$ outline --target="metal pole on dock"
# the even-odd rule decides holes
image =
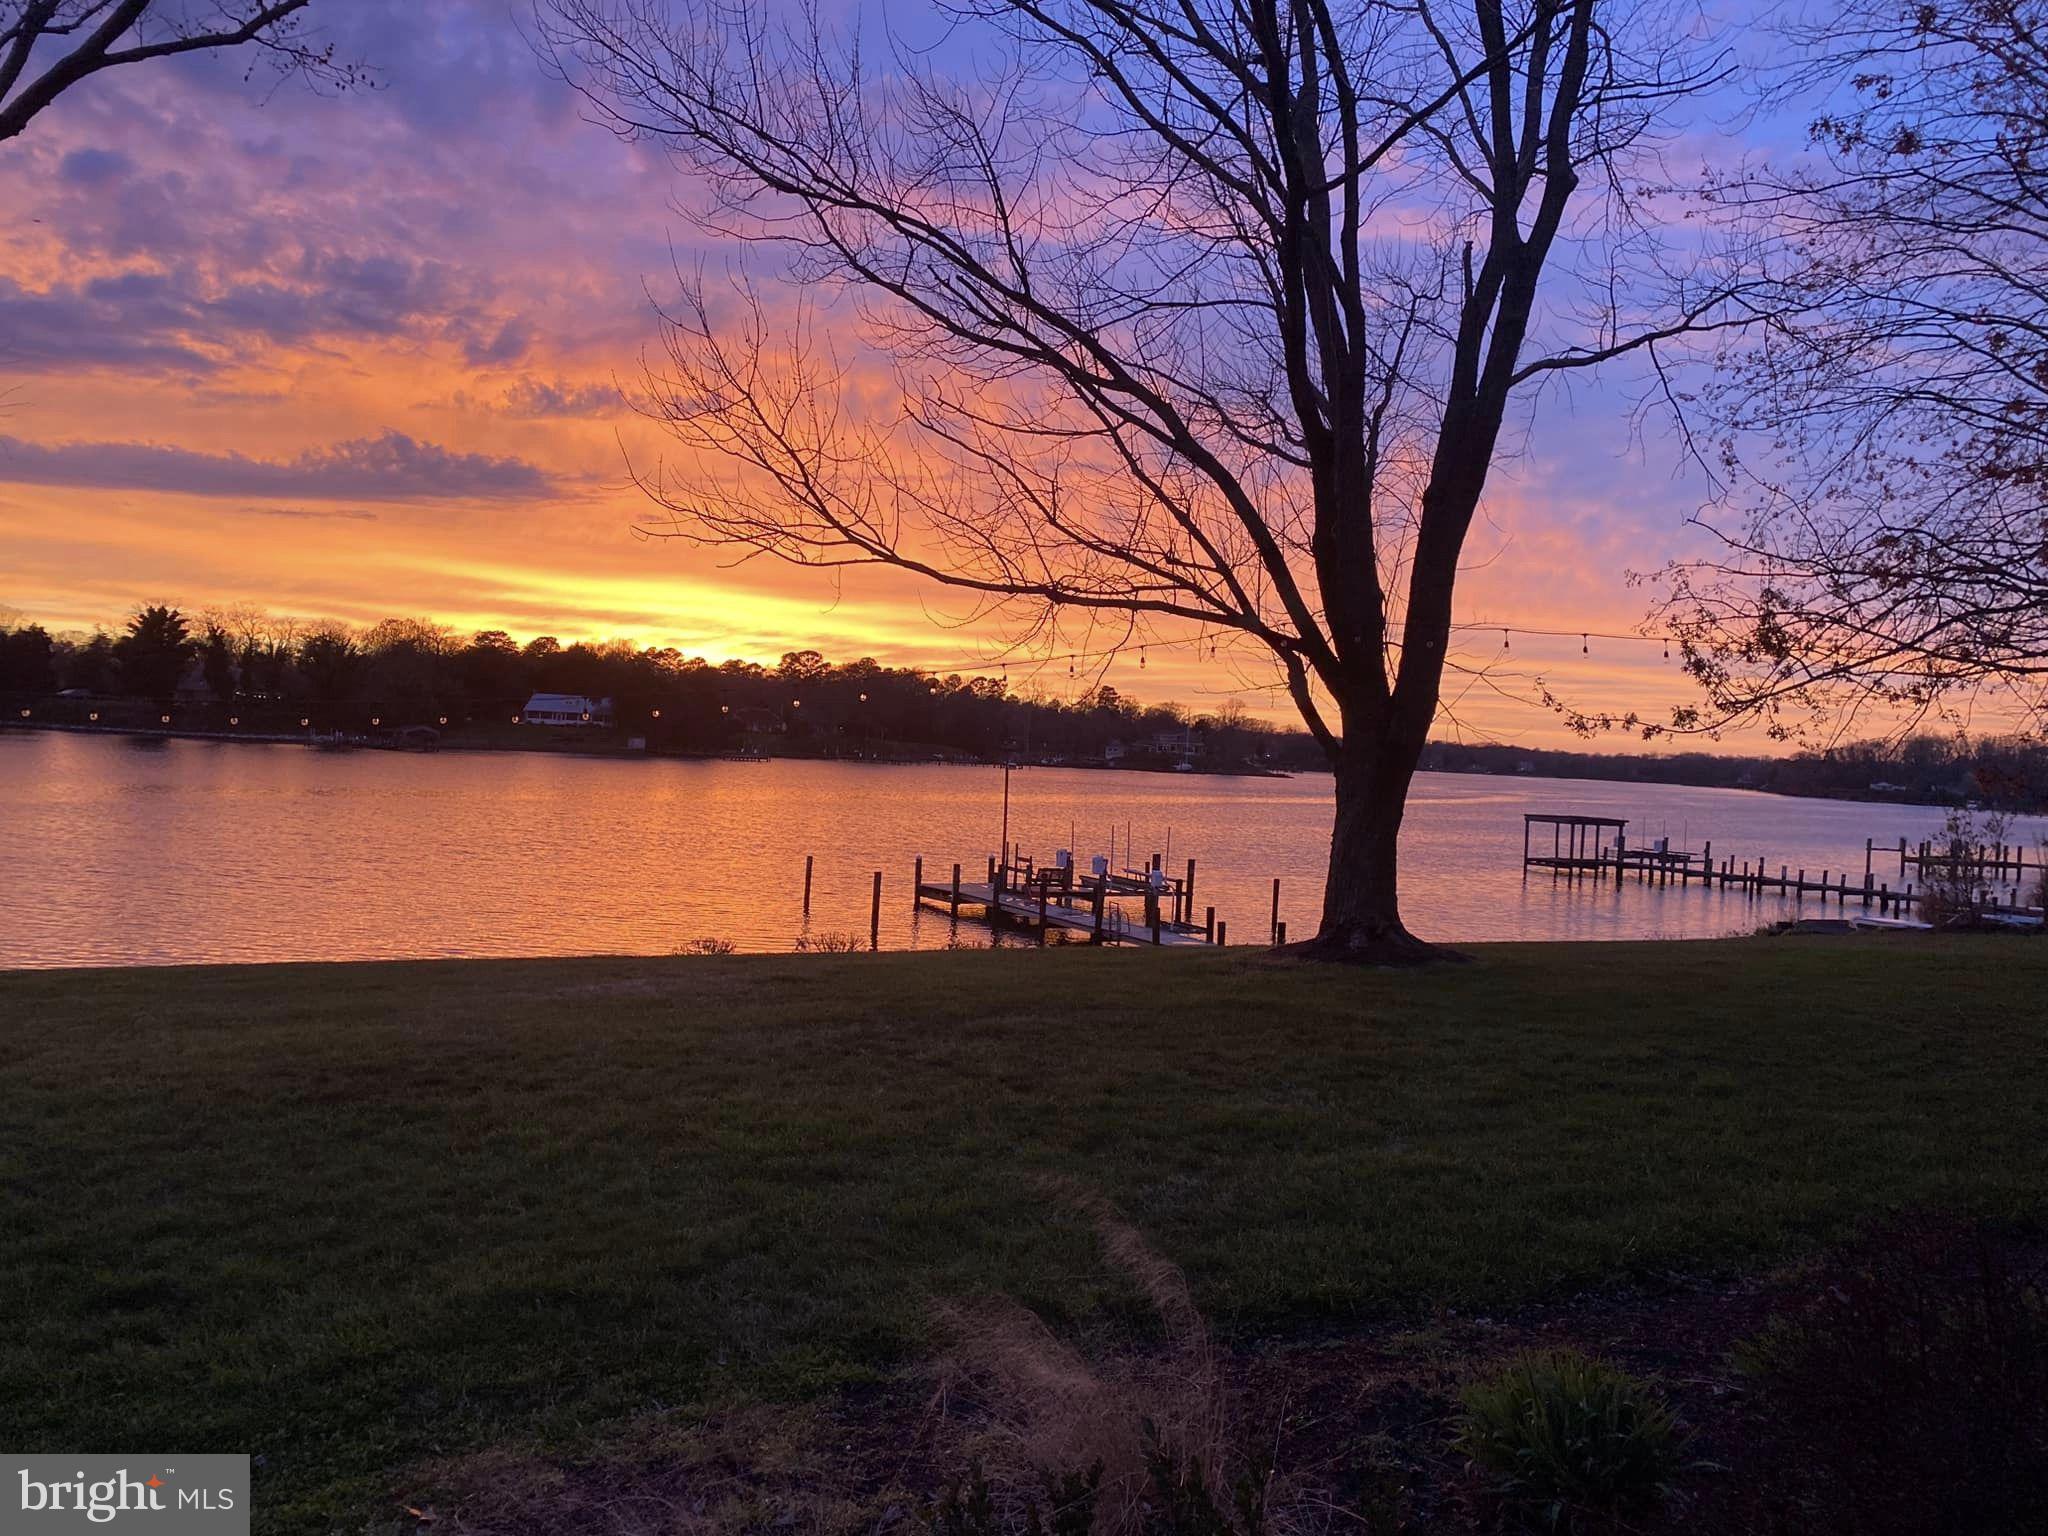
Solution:
[[[883,874],[880,869],[873,872],[873,880],[871,914],[871,950],[879,950],[879,928]]]
[[[814,856],[806,854],[805,867],[803,901],[803,911],[807,916],[811,907]]]

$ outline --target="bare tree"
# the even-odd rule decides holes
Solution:
[[[1095,617],[1144,635],[1156,623],[1263,647],[1333,766],[1337,807],[1317,955],[1400,960],[1430,953],[1402,925],[1395,872],[1405,797],[1440,701],[1460,554],[1514,409],[1541,381],[1725,321],[1729,290],[1695,270],[1655,263],[1623,189],[1664,104],[1703,87],[1723,67],[1684,5],[1564,0],[967,0],[948,10],[941,40],[836,36],[810,8],[785,24],[730,0],[537,0],[538,30],[551,60],[619,133],[666,148],[714,190],[708,218],[742,244],[773,242],[800,302],[783,315],[738,271],[724,289],[687,272],[646,404],[690,451],[690,469],[639,477],[681,536],[816,567],[892,565],[971,596],[1033,643]],[[819,337],[850,306],[863,323],[836,351]]]
[[[353,67],[336,60],[332,47],[315,42],[304,31],[302,14],[310,0],[0,0],[0,143],[19,135],[34,117],[74,85],[104,70],[188,53],[250,46],[260,50],[285,73],[302,74],[330,84],[347,85],[358,79]]]
[[[1776,297],[1774,323],[1722,359],[1721,381],[1706,394],[1728,434],[1729,493],[1703,519],[1722,537],[1721,554],[1667,570],[1667,617],[1708,703],[1679,717],[1683,727],[1759,718],[1784,736],[1879,716],[1900,730],[1930,715],[2028,717],[2037,728],[2048,711],[2048,191],[2048,8],[2041,0],[1969,0],[1947,6],[1854,0],[1794,34],[1784,95],[1834,103],[1812,123],[1812,155],[1790,168],[1758,167],[1728,179],[1714,195],[1764,222],[1801,261]]]

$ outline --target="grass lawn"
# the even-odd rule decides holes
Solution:
[[[577,1445],[658,1404],[791,1398],[884,1373],[923,1347],[927,1299],[997,1287],[1066,1319],[1116,1322],[1141,1310],[1097,1265],[1087,1223],[1046,1195],[1033,1175],[1060,1174],[1104,1191],[1188,1273],[1226,1335],[1530,1299],[1660,1271],[1770,1262],[1901,1203],[2029,1215],[2048,1205],[2048,942],[1885,937],[1479,948],[1471,965],[1401,974],[1273,966],[1249,951],[1189,955],[1086,951],[440,963],[0,974],[0,1437],[13,1449],[255,1452],[259,1530],[359,1529],[403,1467],[504,1439]]]

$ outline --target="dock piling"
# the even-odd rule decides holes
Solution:
[[[810,911],[813,880],[814,856],[807,854],[805,860],[804,886],[803,893],[803,911],[807,916]]]
[[[883,874],[880,869],[873,872],[871,916],[871,950],[879,950],[879,928]]]

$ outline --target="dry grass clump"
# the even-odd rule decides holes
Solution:
[[[1008,1296],[942,1304],[936,1311],[950,1350],[941,1367],[940,1408],[956,1393],[973,1401],[981,1426],[965,1449],[978,1467],[985,1467],[1002,1529],[1024,1529],[1032,1512],[1051,1524],[1050,1497],[1099,1471],[1092,1528],[1096,1536],[1189,1529],[1253,1532],[1268,1528],[1264,1515],[1271,1494],[1269,1462],[1247,1448],[1238,1405],[1226,1386],[1210,1333],[1182,1272],[1159,1252],[1102,1196],[1059,1180],[1046,1186],[1058,1199],[1090,1220],[1105,1261],[1134,1286],[1163,1326],[1163,1345],[1091,1359],[1033,1312]]]

